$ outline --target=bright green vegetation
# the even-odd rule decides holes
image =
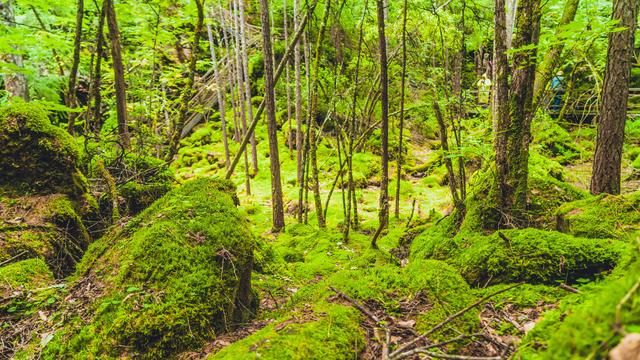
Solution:
[[[146,358],[166,357],[178,351],[192,348],[219,331],[233,327],[234,323],[252,318],[256,300],[250,286],[250,278],[254,238],[247,228],[243,216],[236,210],[232,185],[224,181],[201,179],[192,181],[169,193],[127,224],[123,229],[112,232],[93,244],[78,267],[70,293],[74,297],[83,297],[84,284],[93,284],[94,292],[85,305],[90,320],[87,324],[79,315],[70,314],[60,328],[55,329],[55,337],[43,351],[47,358],[70,357],[74,358],[132,356],[136,354]],[[69,308],[62,307],[59,313],[61,317],[73,307]]]
[[[53,280],[53,275],[44,261],[38,258],[34,258],[17,262],[0,268],[0,295],[6,298],[16,291],[33,290],[45,286]]]

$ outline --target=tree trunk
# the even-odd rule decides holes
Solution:
[[[496,82],[496,102],[497,116],[494,120],[494,146],[496,151],[497,189],[497,206],[496,227],[519,227],[526,224],[526,217],[529,144],[531,139],[530,126],[533,115],[533,85],[535,74],[535,61],[536,51],[535,47],[538,43],[540,22],[540,0],[521,0],[518,8],[517,25],[517,31],[513,45],[517,49],[530,45],[534,45],[532,49],[517,52],[513,54],[513,74],[508,105],[504,101],[504,89],[499,89],[506,84],[506,54],[502,51],[506,50],[506,46],[499,44],[495,46],[498,58],[496,62],[496,71],[499,75]],[[496,40],[501,38],[500,24],[498,18],[501,0],[496,0]]]
[[[326,31],[332,1],[328,0],[325,5],[325,11],[322,23],[316,42],[315,55],[312,74],[311,101],[311,109],[308,115],[308,120],[310,147],[310,154],[312,177],[312,187],[314,195],[314,201],[318,225],[321,229],[325,227],[325,219],[323,215],[319,181],[319,174],[317,162],[317,138],[315,130],[316,125],[315,120],[318,116],[317,112],[318,102],[318,76],[322,42]]]
[[[403,141],[404,119],[405,92],[406,70],[406,61],[407,57],[406,46],[406,34],[407,12],[407,0],[404,0],[403,9],[402,38],[402,60],[400,100],[399,123],[399,135],[398,139],[399,143],[398,149],[396,182],[395,203],[395,216],[397,220],[399,217],[401,177],[401,173],[403,161]]]
[[[253,119],[253,110],[251,88],[248,66],[248,55],[245,25],[244,0],[238,0],[239,14],[240,19],[239,23],[240,27],[240,32],[241,60],[242,70],[244,77],[244,83],[245,99],[247,104],[248,116],[249,119]],[[251,134],[251,141],[252,163],[254,175],[258,173],[258,161],[255,134]]]
[[[271,40],[271,32],[269,22],[269,5],[268,0],[260,0],[262,26],[265,79],[265,99],[266,105],[270,158],[271,181],[272,195],[272,212],[273,216],[272,229],[275,233],[281,231],[284,227],[284,211],[278,147],[275,100],[275,87],[273,63],[273,54]]]
[[[69,76],[68,91],[68,105],[71,109],[77,107],[76,86],[78,69],[80,60],[80,56],[82,33],[82,27],[84,11],[84,0],[78,0],[76,16],[76,24],[74,40],[74,47],[72,64]],[[74,134],[75,118],[77,117],[77,113],[70,111],[68,119],[67,130],[70,134]]]
[[[29,96],[28,85],[26,77],[24,74],[18,72],[16,73],[9,73],[4,76],[5,89],[10,95],[20,97],[27,101],[29,100]],[[9,27],[13,27],[15,23],[15,19],[11,0],[0,2],[0,12],[4,21]],[[15,53],[17,54],[12,54],[0,55],[6,62],[11,63],[20,69],[23,68],[23,59],[22,55]]]
[[[225,168],[228,169],[230,162],[230,155],[227,135],[226,114],[226,105],[225,92],[226,86],[221,80],[219,71],[214,39],[211,24],[207,22],[207,31],[210,48],[210,53],[214,71],[214,75],[217,89],[216,94],[217,96],[219,113],[221,121],[221,129],[225,155]]]
[[[618,22],[618,26],[623,26],[626,30],[610,33],[605,74],[600,112],[600,117],[598,123],[596,144],[590,189],[592,194],[606,193],[619,194],[621,185],[621,163],[627,108],[628,93],[631,64],[633,54],[638,7],[638,0],[614,0],[612,18]]]
[[[295,108],[296,130],[296,141],[297,163],[297,181],[299,186],[302,186],[303,164],[302,166],[303,146],[302,119],[301,76],[301,56],[299,43],[296,43],[294,50],[294,66],[295,88]],[[294,26],[297,31],[299,25],[299,0],[294,0]]]
[[[181,102],[179,114],[179,118],[173,130],[172,138],[171,138],[167,160],[171,160],[176,153],[178,148],[181,132],[186,120],[188,114],[189,102],[192,97],[197,62],[198,58],[200,35],[202,31],[204,20],[204,11],[203,4],[204,0],[195,0],[198,17],[194,31],[194,35],[190,53],[189,65],[186,83],[181,95]]]
[[[287,138],[289,146],[289,155],[291,160],[293,160],[293,142],[291,138],[292,122],[291,94],[290,77],[290,57],[287,56],[285,66],[285,80],[287,108],[286,107],[287,112],[288,130]],[[288,28],[288,19],[287,0],[283,0],[283,24],[285,45],[289,43]]]
[[[389,211],[388,196],[388,163],[389,159],[388,142],[388,108],[389,104],[388,93],[388,70],[384,15],[385,15],[384,0],[377,0],[377,10],[378,32],[379,45],[381,94],[381,165],[380,196],[379,201],[379,220],[381,228],[385,228],[388,224]],[[372,247],[377,246],[374,240]]]
[[[111,51],[114,75],[114,83],[116,99],[116,107],[119,135],[122,146],[126,149],[130,149],[130,139],[128,130],[126,98],[126,85],[124,77],[124,69],[121,52],[120,37],[113,0],[105,0],[102,7],[106,7],[106,17],[108,25],[111,44]]]
[[[101,90],[101,82],[102,70],[101,72],[102,59],[104,55],[104,25],[106,13],[106,9],[104,3],[100,10],[100,12],[96,34],[96,59],[94,72],[92,82],[93,114],[92,112],[92,129],[95,135],[100,133],[102,122],[102,118],[101,109],[102,105]]]
[[[552,78],[556,68],[558,67],[560,59],[565,43],[563,40],[556,43],[548,50],[538,68],[534,86],[534,103],[537,103],[541,98],[547,84]],[[562,29],[574,21],[579,4],[579,0],[567,0],[564,7],[563,14],[555,33],[556,37],[564,30]]]

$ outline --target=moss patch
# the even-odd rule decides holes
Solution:
[[[45,349],[47,357],[68,358],[138,356],[142,358],[163,358],[182,350],[191,349],[213,335],[249,318],[255,309],[255,300],[250,285],[254,240],[243,217],[236,209],[230,182],[199,178],[169,193],[127,224],[124,229],[116,231],[93,244],[78,268],[76,284],[92,283],[97,292],[84,307],[89,308],[88,323],[76,316],[68,320]],[[81,291],[83,285],[76,285],[76,292]],[[82,294],[72,293],[71,297],[78,297]]]
[[[30,290],[45,286],[53,280],[53,275],[43,260],[38,258],[35,258],[21,261],[0,267],[0,296],[5,297],[9,296],[13,291]]]

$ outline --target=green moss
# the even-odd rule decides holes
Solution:
[[[283,318],[248,337],[236,342],[217,353],[207,359],[351,359],[361,352],[365,345],[364,331],[360,326],[361,315],[353,308],[335,304],[320,303],[314,307],[313,311]]]
[[[89,324],[78,318],[68,320],[44,352],[49,357],[115,357],[124,354],[146,358],[163,358],[182,350],[193,348],[217,332],[224,331],[234,323],[246,321],[255,305],[250,288],[250,276],[254,240],[243,218],[235,207],[235,196],[228,191],[233,187],[229,182],[209,179],[191,181],[169,193],[127,224],[125,228],[107,235],[92,245],[79,267],[76,276],[79,282],[101,279],[93,285],[99,288],[99,293],[87,306],[91,314]]]
[[[619,238],[624,236],[629,230],[638,229],[638,224],[640,224],[640,192],[636,192],[628,195],[620,196],[606,195],[592,196],[585,199],[565,204],[558,208],[555,214],[556,220],[556,226],[558,230],[579,236],[583,236],[593,238]]]
[[[564,165],[588,158],[589,154],[586,149],[583,148],[580,143],[575,141],[574,137],[565,129],[547,115],[542,112],[538,112],[537,117],[533,122],[532,134],[533,134],[532,148],[543,155],[553,159]]]
[[[629,250],[627,244],[615,240],[576,238],[572,236],[556,232],[531,229],[507,230],[501,232],[505,238],[500,237],[498,232],[488,235],[481,235],[470,233],[460,233],[454,237],[442,238],[433,230],[415,239],[412,249],[415,253],[414,258],[419,257],[441,259],[455,266],[469,283],[482,286],[488,283],[498,283],[524,280],[533,283],[549,283],[557,280],[570,281],[582,278],[589,278],[615,267],[623,253]]]
[[[0,179],[0,189],[12,193],[38,193],[42,194],[63,193],[79,196],[86,192],[86,181],[77,168],[79,153],[72,137],[62,129],[52,125],[47,117],[47,113],[37,104],[16,100],[0,109],[0,171],[3,175]]]
[[[621,337],[614,326],[616,318],[616,308],[623,298],[638,280],[638,274],[640,270],[640,263],[636,262],[627,267],[619,270],[608,279],[599,283],[588,285],[581,288],[582,293],[569,296],[561,302],[559,308],[545,315],[544,319],[525,337],[515,357],[519,359],[583,359],[587,358],[600,359],[606,358],[609,351],[620,341]],[[640,296],[636,292],[631,294],[629,300],[621,306],[620,321],[621,328],[628,332],[638,332],[640,328]]]
[[[20,290],[31,290],[45,286],[53,281],[53,275],[43,260],[39,258],[34,258],[9,264],[0,268],[0,296],[5,297],[9,296],[12,292]]]

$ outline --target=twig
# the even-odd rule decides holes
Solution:
[[[360,311],[372,320],[377,324],[380,324],[381,320],[374,314],[369,310],[350,297],[344,293],[331,286],[328,287],[338,295],[351,303]]]
[[[480,357],[460,355],[449,354],[443,353],[437,353],[429,351],[424,348],[416,348],[418,349],[411,350],[402,354],[408,356],[419,354],[423,354],[433,358],[445,359],[460,360],[500,360],[503,358],[499,356],[491,357]]]
[[[10,263],[12,262],[23,255],[28,253],[29,252],[25,250],[9,259],[6,260],[2,262],[0,262],[0,267]]]
[[[560,283],[559,286],[562,289],[572,293],[580,293],[580,291],[579,290],[568,285],[564,283]]]
[[[410,217],[408,219],[405,227],[407,227],[408,228],[411,222],[414,215],[415,207],[416,203],[416,199],[414,197],[412,204],[412,209],[410,215]]]
[[[640,280],[638,280],[634,285],[625,295],[616,306],[615,317],[615,324],[614,324],[616,331],[620,331],[622,327],[621,320],[621,313],[622,307],[631,297],[638,289],[640,286]]]
[[[483,303],[492,297],[512,289],[523,284],[524,283],[517,283],[513,285],[502,289],[492,293],[484,297],[463,309],[451,315],[441,322],[420,336],[401,346],[389,355],[391,359],[397,359],[402,352],[406,350],[419,341],[426,339],[426,337],[443,327],[445,325],[464,314],[473,308]]]

